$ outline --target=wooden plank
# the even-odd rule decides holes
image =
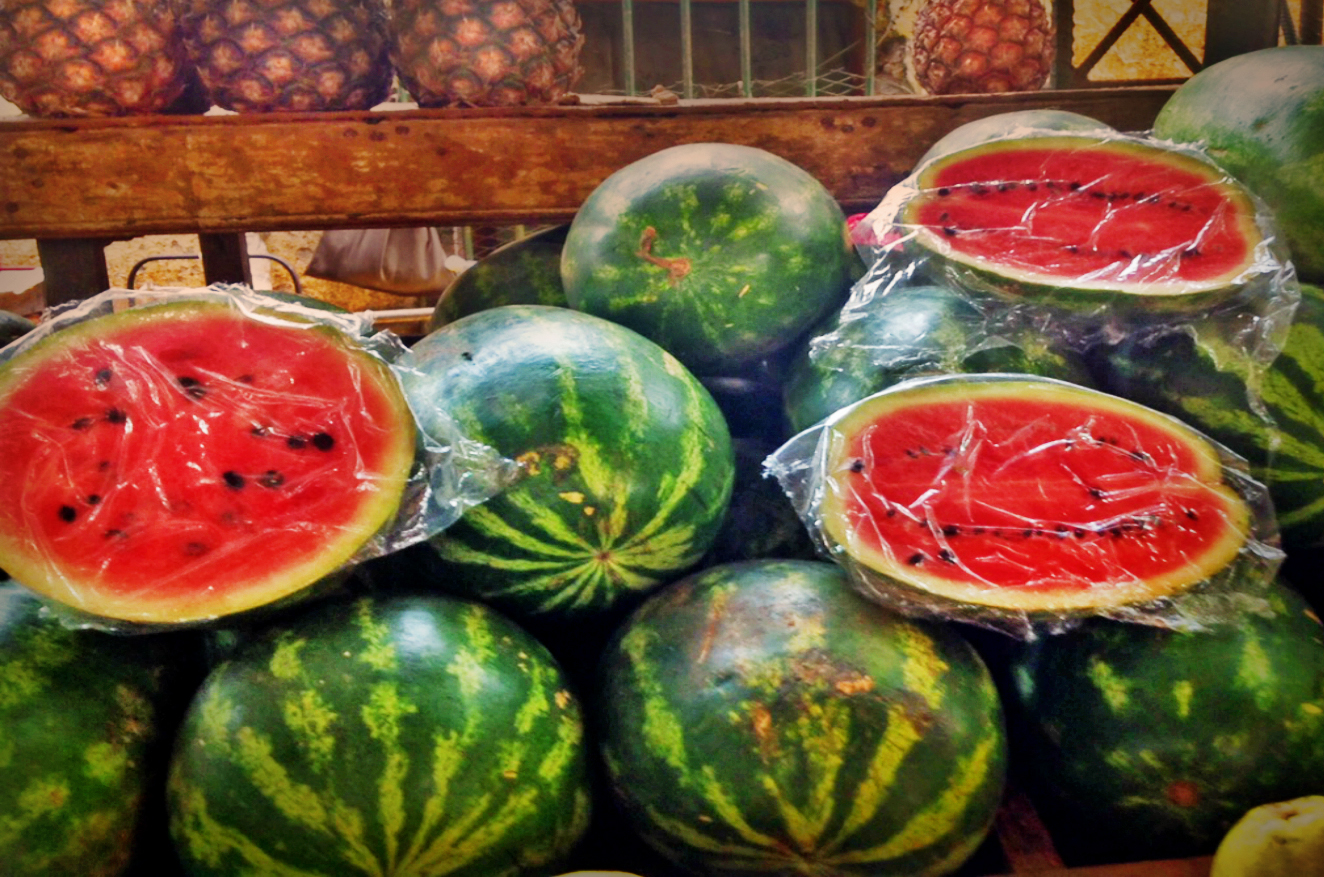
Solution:
[[[44,305],[49,306],[79,300],[109,287],[108,268],[105,256],[106,241],[97,239],[77,240],[37,240],[38,256],[43,268]]]
[[[226,283],[252,285],[252,275],[246,237],[243,233],[216,234],[218,233],[200,234],[199,241],[200,252],[204,270],[204,279],[207,284]]]
[[[1173,89],[1169,86],[964,97],[899,97],[682,101],[678,104],[636,102],[508,109],[391,109],[352,113],[142,117],[135,119],[41,120],[24,118],[0,123],[0,239],[51,238],[424,225],[464,225],[567,221],[591,190],[611,171],[662,148],[680,143],[724,141],[751,144],[784,156],[814,174],[849,209],[871,209],[935,139],[968,120],[1015,109],[1051,107],[1075,110],[1127,131],[1146,129]]]

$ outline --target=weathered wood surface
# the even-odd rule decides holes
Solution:
[[[0,238],[124,238],[153,233],[211,233],[411,225],[464,225],[567,221],[590,191],[613,170],[662,148],[679,143],[725,141],[759,146],[794,161],[819,178],[848,209],[869,209],[911,168],[933,141],[968,120],[1014,109],[1056,107],[1081,112],[1124,130],[1146,130],[1172,88],[1148,86],[959,98],[918,96],[806,99],[587,102],[577,106],[494,109],[394,109],[316,114],[154,116],[127,119],[49,120],[22,118],[0,123]]]

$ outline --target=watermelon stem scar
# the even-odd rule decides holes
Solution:
[[[649,226],[644,229],[636,255],[648,262],[666,270],[672,285],[677,286],[690,273],[692,266],[691,260],[684,257],[669,258],[657,256],[652,253],[652,247],[658,236],[657,228]]]

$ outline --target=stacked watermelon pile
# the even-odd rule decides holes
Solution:
[[[1324,187],[1260,169],[1304,167],[1324,149],[1324,53],[1234,58],[1237,90],[1263,65],[1298,65],[1315,96],[1294,85],[1255,101],[1293,120],[1263,146],[1253,136],[1274,126],[1198,109],[1230,104],[1213,68],[1177,92],[1152,134],[1120,133],[1075,113],[1006,113],[951,132],[867,219],[851,222],[820,183],[788,161],[753,147],[708,142],[671,147],[609,175],[572,221],[480,261],[442,300],[428,334],[412,343],[251,291],[215,290],[132,304],[116,294],[25,335],[0,354],[0,561],[14,581],[0,587],[0,788],[0,857],[16,875],[553,875],[588,869],[645,874],[979,875],[1006,870],[992,830],[1007,795],[1027,793],[1070,864],[1207,855],[1250,807],[1324,791],[1324,595],[1306,574],[1324,542],[1324,403],[1317,365],[1324,320],[1319,223]]]

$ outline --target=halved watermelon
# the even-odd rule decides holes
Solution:
[[[284,320],[273,309],[260,318],[225,299],[179,298],[84,319],[51,332],[0,365],[0,565],[29,589],[92,616],[119,621],[168,624],[209,620],[290,598],[343,566],[394,518],[415,461],[415,423],[390,365],[329,322]]]
[[[1262,542],[1272,536],[1272,520],[1256,484],[1232,467],[1221,448],[1177,420],[1123,399],[1058,380],[1022,375],[974,375],[913,379],[862,400],[784,446],[770,461],[776,469],[794,461],[813,458],[809,490],[802,491],[798,506],[812,512],[816,535],[835,558],[857,572],[862,586],[885,602],[975,621],[1051,620],[1153,605],[1157,619],[1175,597],[1235,576],[1239,588],[1260,562],[1281,556]],[[1202,611],[1219,613],[1212,600]]]
[[[907,183],[895,188],[879,215],[891,210],[897,224],[913,238],[913,248],[933,260],[935,273],[976,289],[999,294],[1014,301],[1030,300],[1072,307],[1202,308],[1231,297],[1252,280],[1281,271],[1281,264],[1267,249],[1266,218],[1259,204],[1242,185],[1196,153],[1131,135],[1069,132],[997,139],[939,156],[916,171]]]

